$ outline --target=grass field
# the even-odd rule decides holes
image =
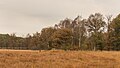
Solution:
[[[91,51],[64,51],[60,50],[46,51],[32,51],[28,50],[30,51],[24,50],[21,51],[17,50],[0,50],[0,68],[120,68],[120,52],[114,51],[116,52],[112,51],[108,52],[109,51],[95,51],[97,52]]]

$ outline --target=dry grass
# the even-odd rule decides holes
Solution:
[[[104,52],[98,51],[97,52],[91,51],[64,51],[60,50],[56,51],[55,50],[51,51],[32,51],[28,50],[30,51],[24,50],[25,51],[11,50],[0,50],[0,68],[120,68],[120,52],[116,52],[112,51],[113,52],[103,51]]]

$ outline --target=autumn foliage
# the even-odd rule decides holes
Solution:
[[[5,49],[21,49],[38,50],[48,50],[55,49],[72,50],[120,50],[120,15],[119,15],[115,18],[112,20],[111,16],[104,17],[103,15],[99,13],[94,13],[96,14],[92,14],[87,18],[89,19],[82,19],[82,17],[81,16],[77,16],[74,20],[66,18],[65,20],[61,20],[60,23],[56,24],[55,25],[54,27],[50,27],[44,28],[40,31],[42,32],[37,32],[32,35],[28,34],[27,36],[23,38],[24,37],[18,37],[14,34],[8,35],[10,34],[0,34],[0,48]]]

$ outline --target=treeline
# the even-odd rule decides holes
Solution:
[[[56,23],[54,27],[50,27],[44,28],[40,31],[42,32],[37,32],[32,35],[28,34],[25,38],[20,37],[16,37],[16,35],[14,34],[8,35],[10,34],[3,35],[2,33],[0,36],[0,48],[17,49],[24,49],[41,50],[49,50],[54,48],[55,49],[72,50],[109,50],[107,51],[114,50],[120,50],[120,16],[119,14],[116,18],[112,19],[112,15],[109,15],[105,17],[102,14],[98,13],[94,13],[96,14],[92,14],[87,18],[89,19],[82,19],[82,17],[80,16],[76,17],[74,20],[66,18],[65,20],[59,21],[61,22],[57,24]]]

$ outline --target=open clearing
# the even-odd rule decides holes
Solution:
[[[103,52],[99,51],[70,51],[55,50],[47,51],[39,51],[23,50],[0,50],[0,68],[120,68],[120,52],[114,51],[101,51]]]

